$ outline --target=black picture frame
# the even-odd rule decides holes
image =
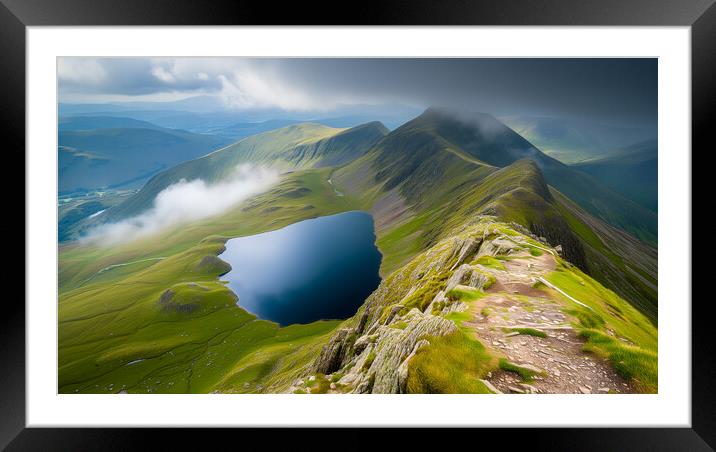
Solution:
[[[713,0],[670,1],[666,0],[540,0],[464,1],[456,0],[403,2],[399,1],[363,2],[359,5],[315,2],[274,2],[163,0],[0,0],[0,46],[2,70],[0,119],[4,132],[6,174],[19,174],[19,165],[26,169],[22,150],[25,145],[25,31],[30,26],[159,25],[422,25],[691,26],[692,100],[692,148],[709,145],[713,153],[711,117],[716,99],[716,7]],[[711,299],[697,299],[692,305],[692,428],[518,429],[508,432],[487,428],[478,434],[483,448],[493,439],[536,450],[712,450],[716,445],[716,412],[713,319],[709,314]],[[126,450],[146,448],[161,434],[165,450],[176,447],[183,449],[219,444],[221,439],[236,440],[236,433],[229,430],[212,433],[208,441],[206,433],[186,429],[169,432],[151,429],[55,429],[25,428],[25,310],[19,293],[4,298],[0,321],[0,446],[13,450]],[[267,447],[284,445],[299,449],[315,447],[321,439],[342,449],[366,449],[379,441],[366,430],[332,430],[330,440],[325,433],[304,429],[270,436]],[[440,439],[440,432],[417,431],[391,434],[379,443],[384,446],[407,445],[409,440]],[[5,192],[18,194],[20,181],[5,177]],[[14,256],[24,255],[18,239],[6,243]],[[463,437],[468,441],[477,434],[464,432],[451,436],[452,440]],[[25,208],[17,195],[16,219]],[[18,276],[13,274],[16,287],[21,287]],[[668,300],[685,304],[690,300]]]

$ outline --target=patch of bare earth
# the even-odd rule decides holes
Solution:
[[[555,269],[555,259],[548,253],[535,257],[527,253],[520,253],[503,262],[505,271],[490,269],[496,280],[485,296],[471,307],[472,319],[463,324],[474,329],[478,339],[498,355],[517,365],[539,373],[529,381],[523,381],[520,375],[511,371],[500,370],[488,375],[487,381],[502,393],[636,393],[631,383],[618,375],[611,365],[600,357],[582,350],[584,339],[578,337],[570,323],[572,319],[563,312],[564,300],[551,300],[547,293],[533,287],[535,278]],[[529,334],[524,329],[531,329],[533,334],[544,334],[545,338]],[[516,329],[523,329],[521,333]]]
[[[380,232],[396,223],[400,221],[404,215],[409,214],[409,209],[398,189],[394,188],[388,192],[375,202],[370,212],[374,219],[376,231]]]

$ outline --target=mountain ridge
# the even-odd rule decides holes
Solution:
[[[653,392],[656,387],[656,292],[639,292],[640,278],[655,282],[656,251],[590,214],[549,183],[537,160],[522,157],[501,168],[488,164],[460,146],[463,140],[445,139],[429,130],[408,128],[390,137],[383,132],[354,159],[336,166],[317,167],[325,140],[347,133],[335,131],[325,138],[300,136],[277,151],[303,167],[284,172],[276,186],[219,216],[108,249],[72,244],[60,248],[60,392],[205,392],[250,393],[283,392],[495,392],[601,392]],[[375,217],[377,244],[383,256],[382,283],[352,318],[341,321],[323,321],[281,328],[244,311],[220,278],[228,266],[218,258],[228,238],[261,233],[306,219],[349,210],[369,210]],[[161,297],[168,291],[201,306],[195,313],[161,311]],[[260,143],[251,140],[238,147],[267,158]],[[553,349],[563,341],[570,343],[559,355]],[[559,366],[558,359],[575,369]]]
[[[136,215],[149,208],[157,194],[167,187],[182,180],[203,179],[209,183],[218,181],[233,170],[235,166],[241,163],[266,164],[284,171],[298,168],[319,166],[322,159],[330,157],[337,163],[365,151],[388,130],[378,122],[374,122],[348,129],[335,129],[315,123],[302,123],[244,138],[230,145],[195,160],[178,165],[151,178],[139,192],[122,204],[107,210],[102,216],[101,221],[114,221]],[[357,139],[358,143],[346,143],[346,137]]]

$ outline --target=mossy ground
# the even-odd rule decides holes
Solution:
[[[494,369],[495,360],[480,342],[472,338],[463,331],[459,331],[446,336],[427,338],[431,345],[418,351],[410,361],[406,391],[410,393],[430,393],[453,394],[478,393],[490,393],[486,386],[479,381],[489,372]]]
[[[506,371],[513,372],[517,374],[521,377],[523,381],[528,382],[532,381],[532,379],[536,376],[540,374],[530,369],[511,362],[504,358],[499,359],[499,368]]]
[[[544,338],[547,337],[546,332],[533,328],[526,327],[528,328],[511,328],[505,329],[509,332],[514,332],[518,333],[522,335],[527,335]]]

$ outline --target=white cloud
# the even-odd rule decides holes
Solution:
[[[202,95],[217,96],[227,109],[277,108],[287,111],[328,111],[341,106],[359,104],[382,103],[384,99],[366,92],[357,93],[336,87],[334,83],[321,83],[325,74],[321,74],[317,81],[315,74],[297,72],[291,68],[292,60],[249,59],[239,58],[150,58],[146,59],[86,58],[60,58],[60,98],[64,102],[133,100],[151,100],[159,94],[178,96]]]
[[[220,95],[225,105],[229,108],[276,107],[286,110],[318,110],[330,108],[336,106],[323,104],[303,90],[294,87],[286,80],[281,79],[267,69],[259,70],[249,65],[242,65],[243,67],[228,75],[222,74],[219,77],[222,87]]]
[[[161,81],[167,83],[172,83],[176,80],[174,76],[171,72],[160,66],[154,66],[151,71],[154,76]]]
[[[58,58],[57,63],[57,71],[60,82],[66,81],[78,83],[97,84],[105,80],[107,75],[104,68],[97,59],[91,58]]]
[[[126,242],[162,231],[170,227],[218,215],[246,199],[266,190],[278,180],[278,171],[246,164],[237,166],[234,173],[224,180],[214,184],[208,184],[200,179],[189,181],[183,180],[164,189],[156,197],[152,208],[137,216],[118,222],[101,225],[91,230],[80,240],[84,243],[90,243],[105,246]]]

